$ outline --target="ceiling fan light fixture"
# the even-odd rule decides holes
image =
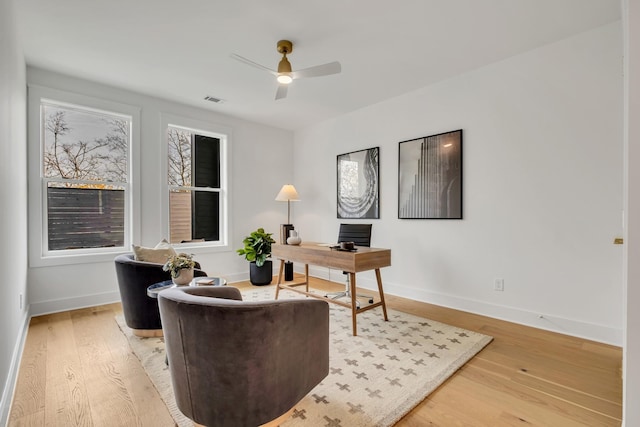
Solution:
[[[277,77],[277,81],[282,84],[290,84],[293,80],[293,78],[288,74],[290,73],[279,73],[279,74]]]

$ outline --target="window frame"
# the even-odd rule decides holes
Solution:
[[[29,204],[29,262],[31,267],[39,267],[72,264],[111,261],[115,255],[129,250],[132,242],[139,240],[140,211],[139,206],[139,180],[140,108],[129,105],[36,85],[28,85],[28,160],[29,170],[28,174]],[[59,179],[45,177],[43,164],[44,158],[44,146],[43,107],[45,103],[51,105],[91,112],[104,113],[127,118],[131,123],[127,168],[127,181],[124,186],[125,196],[124,240],[123,246],[103,248],[88,248],[57,250],[48,250],[48,241],[47,184],[52,181],[59,182]]]
[[[163,161],[161,170],[162,178],[162,213],[161,224],[165,234],[170,236],[170,213],[169,196],[171,189],[179,188],[168,183],[168,142],[167,129],[171,127],[182,129],[205,136],[216,138],[220,140],[220,190],[194,187],[179,187],[183,189],[190,190],[216,192],[220,193],[220,239],[216,241],[177,243],[170,243],[178,251],[191,251],[195,253],[221,252],[231,250],[231,219],[229,213],[231,209],[231,199],[230,195],[231,181],[231,150],[232,130],[228,127],[199,120],[166,113],[161,113],[162,148],[161,152]]]

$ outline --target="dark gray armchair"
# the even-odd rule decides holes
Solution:
[[[329,365],[329,308],[325,301],[308,299],[244,302],[238,289],[231,287],[186,287],[166,290],[159,293],[159,304],[169,365],[177,406],[188,417],[198,424],[219,427],[257,426],[278,418],[289,410],[327,376]]]
[[[124,254],[116,257],[114,261],[124,315],[127,326],[133,329],[134,334],[140,336],[161,335],[162,328],[157,299],[149,297],[146,288],[153,284],[167,280],[171,280],[170,272],[163,271],[162,264],[134,260],[134,254]],[[196,264],[193,277],[202,277],[208,275],[203,271],[199,270],[200,265]],[[158,333],[151,332],[158,331]]]

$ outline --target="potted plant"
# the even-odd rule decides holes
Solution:
[[[184,253],[180,253],[176,255],[170,256],[167,261],[163,266],[163,270],[170,272],[173,282],[177,285],[185,285],[190,283],[194,275],[195,262],[192,255]]]
[[[271,283],[272,279],[272,262],[269,258],[271,254],[271,245],[276,241],[271,237],[273,233],[266,233],[263,228],[258,228],[243,240],[244,248],[236,250],[239,256],[244,256],[246,260],[250,262],[250,280],[253,285],[267,285]]]

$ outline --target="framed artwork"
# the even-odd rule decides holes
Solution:
[[[450,132],[399,142],[398,219],[462,219],[462,129]]]
[[[379,219],[379,147],[342,154],[337,156],[337,218],[368,219]]]

